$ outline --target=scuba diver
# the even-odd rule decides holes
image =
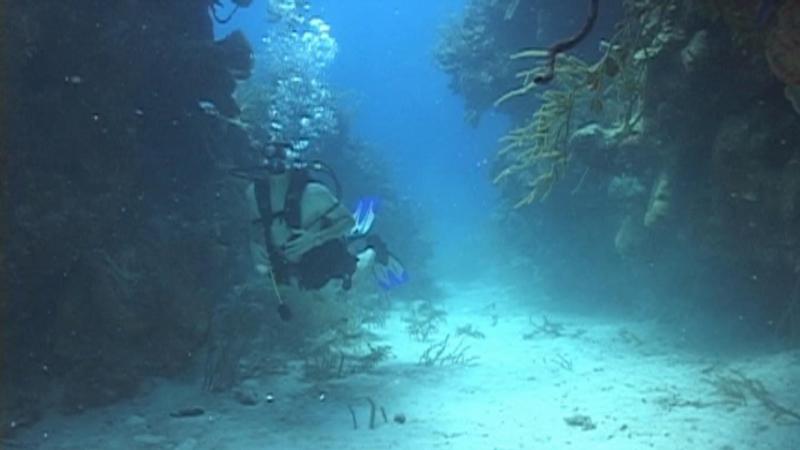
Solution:
[[[263,227],[271,277],[279,302],[278,313],[283,320],[291,320],[292,314],[279,292],[278,286],[294,286],[302,290],[319,290],[338,279],[342,289],[349,290],[356,272],[371,269],[376,282],[384,289],[390,289],[406,282],[407,274],[401,263],[388,250],[384,242],[377,236],[369,233],[375,218],[376,200],[362,199],[353,215],[340,203],[341,189],[335,174],[324,164],[318,161],[304,162],[289,144],[269,144],[269,155],[258,167],[233,169],[232,174],[252,181],[259,215],[258,223]],[[313,177],[314,172],[327,174],[333,181],[334,191]]]

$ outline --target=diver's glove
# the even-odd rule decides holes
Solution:
[[[287,258],[291,260],[298,259],[303,255],[315,247],[321,244],[320,233],[315,231],[307,230],[295,230],[294,234],[290,240],[284,244],[282,251]]]

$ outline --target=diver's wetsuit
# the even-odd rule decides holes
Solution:
[[[306,252],[297,263],[288,261],[281,250],[276,247],[272,239],[272,226],[275,219],[282,216],[290,228],[296,230],[303,228],[301,221],[301,199],[306,186],[313,181],[306,170],[291,170],[289,174],[289,183],[283,211],[274,212],[272,206],[269,180],[259,180],[255,182],[255,195],[261,220],[265,233],[265,240],[275,281],[279,284],[287,284],[294,278],[301,289],[313,290],[320,289],[332,279],[342,279],[344,289],[349,289],[352,276],[356,269],[357,258],[349,252],[345,238],[330,240]],[[319,219],[323,229],[327,227],[329,219],[324,215]]]

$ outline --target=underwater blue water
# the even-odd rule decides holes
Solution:
[[[413,199],[428,226],[429,238],[436,243],[436,254],[449,260],[463,256],[471,250],[462,243],[473,238],[490,217],[497,195],[490,181],[487,162],[507,124],[504,118],[490,114],[485,115],[477,128],[470,127],[463,120],[463,101],[449,90],[445,74],[435,65],[434,50],[441,28],[449,18],[463,9],[464,0],[444,0],[433,2],[422,0],[395,0],[375,1],[353,0],[320,0],[313,3],[311,15],[320,15],[331,27],[331,35],[338,41],[339,52],[329,71],[328,81],[343,98],[341,106],[352,114],[352,135],[369,143],[391,163],[391,172],[385,176],[392,180],[398,194]],[[219,35],[240,27],[256,46],[269,25],[264,18],[264,2],[255,2],[253,6],[240,12],[228,25],[217,28]]]
[[[210,170],[228,144],[237,163],[246,138],[261,139],[264,134],[225,133],[226,127],[190,114],[186,130],[160,135],[180,122],[126,128],[119,154],[94,136],[107,115],[93,114],[91,132],[74,128],[81,120],[53,121],[82,137],[65,141],[92,147],[61,171],[65,158],[16,172],[47,204],[26,193],[11,211],[23,244],[13,246],[22,263],[12,262],[14,302],[0,296],[0,318],[12,302],[4,335],[3,369],[13,368],[0,398],[0,449],[63,450],[119,450],[392,449],[800,450],[800,349],[779,336],[763,285],[773,281],[726,268],[707,242],[691,234],[719,233],[718,240],[728,239],[718,223],[676,221],[711,213],[718,206],[680,191],[709,190],[716,176],[683,179],[667,173],[675,161],[639,162],[698,147],[679,139],[654,142],[681,127],[657,120],[653,139],[631,140],[626,152],[642,151],[624,169],[595,167],[579,152],[549,200],[512,213],[490,178],[499,137],[510,128],[506,118],[489,111],[475,129],[464,122],[464,101],[453,93],[434,56],[441,28],[469,2],[511,3],[515,0],[314,0],[310,15],[323,18],[337,42],[338,56],[330,66],[309,64],[317,53],[258,52],[274,23],[266,19],[267,3],[296,0],[256,0],[216,29],[218,38],[241,28],[260,57],[277,61],[273,88],[269,107],[291,98],[270,119],[270,138],[314,139],[314,124],[281,134],[283,124],[334,123],[327,94],[330,85],[346,120],[347,141],[390,162],[384,176],[398,195],[411,200],[423,236],[406,237],[407,216],[380,233],[395,256],[378,257],[380,242],[372,241],[378,263],[371,268],[376,287],[356,276],[350,293],[280,289],[270,235],[280,211],[265,211],[263,201],[243,206],[245,184]],[[758,122],[773,118],[756,114],[752,123],[739,117],[745,101],[737,101],[732,123],[748,133],[717,136],[725,147],[706,156],[755,150],[771,140]],[[371,192],[361,192],[349,174],[368,172],[338,166],[347,201],[353,200],[358,238],[367,236],[376,209],[378,221],[388,221]],[[45,93],[66,106],[72,92],[107,92],[114,104],[128,85],[69,75],[62,86]],[[149,158],[175,141],[192,154],[210,135],[209,155],[179,177],[164,177],[185,160]],[[617,23],[622,2],[606,2],[594,33],[573,53],[595,59],[599,42]],[[670,184],[659,200],[687,211],[650,229],[646,223],[623,234],[624,225],[646,220],[662,178]],[[583,16],[551,15],[540,38],[545,43],[576,29]],[[35,157],[57,127],[41,122],[22,128]],[[40,79],[25,88],[23,112],[49,109]],[[268,42],[276,48],[292,48],[307,35],[290,32]],[[736,246],[757,245],[766,254],[754,220]],[[143,168],[171,160],[163,170],[138,183]],[[533,1],[529,4],[572,8],[584,2]],[[405,241],[422,248],[416,259],[402,255]],[[800,306],[800,278],[789,293],[793,308]],[[433,243],[433,265],[412,265],[427,258],[426,239]],[[738,149],[733,141],[752,132],[758,138]],[[147,165],[129,158],[131,149],[142,149]],[[667,88],[702,73],[674,75]],[[135,123],[157,122],[137,107]],[[789,168],[783,176],[792,190],[799,186]],[[235,0],[218,0],[223,18]],[[417,278],[421,288],[392,290]],[[126,31],[134,23],[112,9]],[[75,30],[103,28],[91,19]],[[176,34],[153,32],[157,44]],[[80,195],[54,196],[66,186]],[[678,122],[665,100],[664,117]],[[773,182],[774,166],[758,182]],[[326,66],[320,89],[316,68]],[[776,103],[760,100],[756,111]],[[636,243],[617,245],[619,235]],[[117,167],[105,179],[100,169]],[[40,224],[31,218],[44,207]],[[307,259],[319,267],[326,258]]]

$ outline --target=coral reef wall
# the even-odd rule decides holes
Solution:
[[[769,299],[783,302],[767,292],[779,286],[784,296],[800,273],[800,223],[798,189],[800,153],[800,118],[784,96],[786,87],[766,63],[764,38],[774,32],[771,24],[759,29],[735,29],[707,14],[698,13],[683,23],[685,38],[650,64],[645,99],[645,134],[663,156],[658,162],[670,172],[675,187],[668,201],[673,211],[663,216],[667,225],[702,243],[704,250],[720,258],[718,262],[732,265]],[[758,22],[751,6],[731,1],[718,14],[735,14],[751,25]],[[695,52],[697,39],[703,39],[696,61],[689,63],[687,53]],[[661,225],[657,219],[651,224],[645,226]]]
[[[799,3],[794,1],[770,2],[775,8],[759,10],[760,1],[664,1],[622,2],[623,11],[611,11],[601,4],[601,15],[612,16],[618,24],[609,33],[601,55],[558,58],[555,82],[507,100],[517,106],[499,105],[515,123],[496,162],[498,182],[508,202],[503,208],[507,226],[515,228],[519,246],[536,244],[538,261],[550,275],[544,278],[564,297],[600,292],[629,308],[641,308],[645,297],[660,315],[687,315],[687,310],[725,306],[731,314],[744,317],[741,326],[798,339],[800,332],[800,200],[800,116],[797,112]],[[585,15],[583,3],[560,7],[533,0],[514,2],[473,0],[465,12],[461,27],[501,15],[511,3],[524,12],[536,7],[561,29],[562,38],[578,28],[573,22]],[[474,29],[492,38],[484,52],[501,54],[546,45],[536,34],[535,14],[527,14],[530,30],[524,35],[495,21]],[[485,83],[480,89],[460,84],[476,77],[481,63],[443,66],[470,106],[479,99],[500,98],[522,84]],[[445,34],[440,48],[453,49],[447,61],[472,60],[453,32]],[[484,69],[505,79],[515,61],[508,59],[505,65],[493,59],[483,65]],[[522,222],[530,232],[526,241],[518,232]],[[543,245],[540,236],[556,237]],[[574,273],[588,273],[575,283]]]
[[[3,125],[3,265],[2,329],[3,425],[33,421],[43,405],[74,412],[133,394],[145,376],[174,374],[191,365],[205,336],[215,302],[229,295],[248,262],[241,260],[249,245],[249,210],[241,192],[232,186],[218,167],[246,159],[249,139],[241,129],[223,118],[239,114],[232,96],[237,80],[249,76],[252,51],[239,32],[214,42],[209,0],[154,2],[136,0],[124,1],[7,1],[3,6],[4,81],[3,106],[9,113]]]
[[[526,67],[524,63],[510,60],[510,56],[525,47],[548,45],[550,41],[561,37],[561,17],[571,26],[577,26],[585,7],[581,4],[577,9],[575,3],[556,0],[468,0],[462,14],[455,17],[443,27],[440,40],[435,50],[435,58],[440,67],[450,77],[450,88],[465,98],[465,120],[474,125],[478,123],[481,115],[491,108],[502,94],[516,87],[519,82],[517,74]],[[521,103],[507,103],[500,106],[500,110],[513,116],[528,114],[534,110],[532,105]],[[608,4],[607,9],[612,15],[620,6]],[[602,16],[601,23],[608,20]],[[579,51],[590,50],[582,47]]]

